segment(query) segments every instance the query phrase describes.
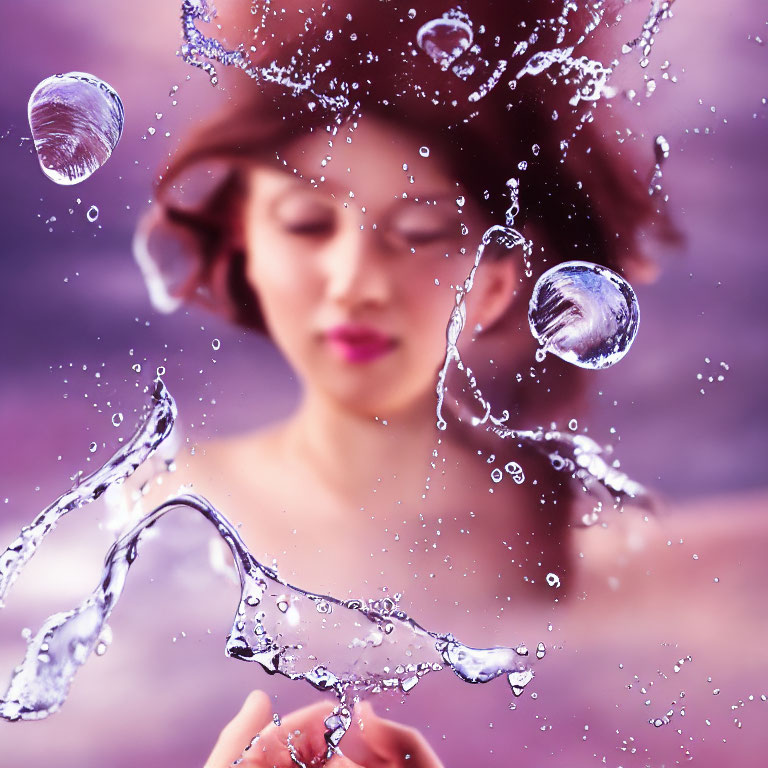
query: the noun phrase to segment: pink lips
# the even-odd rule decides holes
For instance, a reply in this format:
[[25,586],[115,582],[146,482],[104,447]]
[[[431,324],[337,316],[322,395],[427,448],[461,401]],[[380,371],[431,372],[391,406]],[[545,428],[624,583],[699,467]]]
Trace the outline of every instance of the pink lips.
[[375,329],[365,326],[349,324],[335,327],[325,334],[325,338],[335,352],[345,361],[355,363],[363,363],[372,361],[386,354],[394,348],[396,344],[395,339]]

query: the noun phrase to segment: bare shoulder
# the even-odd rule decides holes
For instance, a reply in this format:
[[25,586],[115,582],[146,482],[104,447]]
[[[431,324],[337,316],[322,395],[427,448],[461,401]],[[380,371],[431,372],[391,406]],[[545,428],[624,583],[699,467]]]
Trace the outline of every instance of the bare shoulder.
[[695,634],[700,638],[735,639],[761,627],[768,632],[768,614],[758,607],[764,602],[762,591],[768,577],[768,559],[765,554],[768,537],[768,491],[719,496],[672,506],[654,517],[626,512],[604,528],[596,527],[579,532],[575,537],[579,560],[578,589],[588,597],[593,611],[612,616],[614,625],[650,622],[653,626],[669,628],[671,636]]
[[690,550],[693,561],[709,558],[721,561],[738,562],[763,550],[768,536],[768,490],[739,493],[664,505],[658,513],[647,513],[629,509],[610,518],[605,524],[579,530],[573,535],[577,548],[599,569],[638,558],[645,560],[658,558],[665,551]]
[[[280,456],[281,427],[277,425],[266,429],[185,445],[177,454],[169,471],[155,471],[154,476],[141,479],[141,499],[135,514],[147,511],[173,497],[182,493],[194,493],[204,496],[222,511],[240,506],[245,499],[254,502],[264,501],[280,481]],[[136,498],[138,482],[125,490]]]

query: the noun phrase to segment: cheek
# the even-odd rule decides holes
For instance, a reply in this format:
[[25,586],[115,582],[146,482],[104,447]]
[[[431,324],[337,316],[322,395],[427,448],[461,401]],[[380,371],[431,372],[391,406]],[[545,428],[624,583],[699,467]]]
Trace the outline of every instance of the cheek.
[[246,269],[246,277],[250,285],[254,289],[270,332],[279,343],[299,328],[310,304],[315,288],[308,270],[301,268],[301,261],[286,251],[285,246],[278,239],[263,235],[256,244],[249,245]]
[[461,284],[468,274],[470,266],[456,260],[443,258],[414,271],[407,283],[403,286],[402,293],[409,308],[409,322],[413,332],[425,338],[429,338],[430,342],[440,354],[444,352],[445,332],[455,300],[457,284]]

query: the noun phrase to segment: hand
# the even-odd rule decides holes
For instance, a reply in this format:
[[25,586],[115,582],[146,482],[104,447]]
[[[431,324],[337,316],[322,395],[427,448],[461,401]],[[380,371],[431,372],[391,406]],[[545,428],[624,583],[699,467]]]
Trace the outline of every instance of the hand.
[[[283,718],[280,727],[274,724],[270,699],[262,691],[254,691],[247,698],[240,712],[223,730],[204,768],[227,768],[242,755],[242,768],[291,768],[303,764],[310,767],[325,765],[329,768],[442,768],[442,764],[422,735],[416,730],[378,717],[368,703],[356,706],[353,724],[342,742],[345,754],[339,753],[326,762],[325,719],[333,709],[333,702],[322,702],[294,712]],[[252,743],[251,747],[243,753],[245,747]],[[346,755],[354,755],[355,762]]]

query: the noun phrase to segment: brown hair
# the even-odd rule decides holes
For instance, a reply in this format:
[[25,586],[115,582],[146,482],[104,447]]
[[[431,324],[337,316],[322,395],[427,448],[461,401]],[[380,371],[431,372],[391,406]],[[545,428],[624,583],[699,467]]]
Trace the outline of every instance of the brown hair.
[[[239,324],[265,332],[257,298],[245,278],[245,257],[233,236],[239,226],[239,203],[245,194],[243,160],[272,164],[295,139],[370,114],[399,125],[414,126],[447,159],[462,185],[493,220],[501,222],[509,201],[505,181],[519,174],[521,211],[514,224],[528,228],[535,238],[534,274],[570,258],[584,259],[624,272],[644,259],[638,244],[644,232],[654,226],[661,237],[669,237],[672,231],[647,189],[648,172],[638,170],[638,161],[607,127],[619,119],[604,105],[592,117],[582,89],[588,88],[573,69],[554,61],[538,75],[519,75],[525,64],[576,45],[576,54],[612,61],[619,47],[604,18],[602,26],[580,43],[586,27],[596,20],[585,12],[566,12],[560,0],[533,0],[512,4],[495,0],[470,0],[451,12],[447,3],[425,0],[412,12],[407,2],[371,0],[365,4],[340,1],[307,14],[289,2],[283,15],[268,11],[254,35],[270,44],[248,47],[241,64],[258,72],[274,59],[288,61],[296,81],[316,63],[331,62],[314,73],[312,88],[293,96],[280,84],[250,81],[238,69],[232,74],[232,106],[190,136],[157,185],[157,205],[139,247],[143,269],[161,280],[172,302],[193,301],[226,311]],[[548,362],[548,385],[518,385],[513,397],[520,415],[539,418],[545,400],[548,414],[579,393],[580,372],[558,361]],[[459,20],[473,29],[473,45],[445,70],[417,45],[418,31],[427,20],[441,18]],[[349,108],[329,113],[317,99],[328,93],[348,99]],[[175,260],[151,241],[183,238],[186,245]],[[514,328],[527,325],[518,305],[517,314],[507,320]],[[505,73],[493,84],[494,66],[507,61]],[[189,174],[203,167],[203,191]],[[219,179],[209,170],[219,162],[225,165]],[[243,28],[254,20],[248,12]]]

